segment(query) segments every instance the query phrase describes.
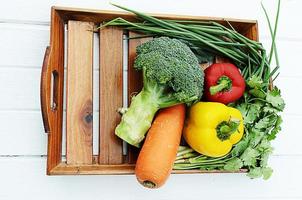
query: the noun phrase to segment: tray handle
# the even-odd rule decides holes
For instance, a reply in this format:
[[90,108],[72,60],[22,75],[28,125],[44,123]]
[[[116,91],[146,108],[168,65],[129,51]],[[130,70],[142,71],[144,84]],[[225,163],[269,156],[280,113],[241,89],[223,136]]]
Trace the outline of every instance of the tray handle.
[[47,46],[45,51],[41,74],[40,89],[40,95],[41,109],[44,128],[45,133],[50,133],[50,113],[51,111],[55,111],[57,107],[57,94],[58,78],[58,74],[57,72],[52,70],[50,64],[50,59],[51,47]]

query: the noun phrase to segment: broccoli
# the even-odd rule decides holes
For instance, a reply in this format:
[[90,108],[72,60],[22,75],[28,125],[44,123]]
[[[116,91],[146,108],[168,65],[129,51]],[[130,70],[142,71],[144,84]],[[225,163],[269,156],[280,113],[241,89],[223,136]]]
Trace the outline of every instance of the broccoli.
[[143,140],[146,133],[150,127],[155,114],[159,109],[168,107],[182,103],[189,105],[196,102],[201,98],[203,90],[203,83],[204,75],[203,71],[200,67],[197,58],[187,45],[176,39],[172,39],[167,37],[159,37],[145,43],[137,47],[137,56],[133,67],[138,70],[142,70],[143,76],[143,87],[140,93],[133,97],[132,98],[131,105],[123,115],[120,123],[115,130],[115,134],[130,144],[139,147],[140,142]]

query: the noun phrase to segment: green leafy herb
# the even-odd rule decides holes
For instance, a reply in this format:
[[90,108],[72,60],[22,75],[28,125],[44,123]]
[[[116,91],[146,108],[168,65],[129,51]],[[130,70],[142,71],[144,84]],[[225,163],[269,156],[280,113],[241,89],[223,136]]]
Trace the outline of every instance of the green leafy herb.
[[242,160],[236,157],[234,157],[234,158],[226,162],[225,166],[224,164],[224,169],[228,171],[237,171],[243,167],[243,163]]
[[263,86],[263,79],[262,81],[261,77],[254,75],[253,75],[248,79],[247,84],[250,88],[257,89],[262,88]]
[[268,136],[268,140],[272,140],[276,138],[276,134],[281,131],[281,126],[282,120],[281,116],[275,116],[277,117],[276,122],[273,129],[271,131],[269,135]]
[[278,114],[276,113],[280,112],[280,110],[275,108],[270,105],[272,104],[268,104],[264,107],[263,108],[263,112],[266,114]]
[[244,137],[240,142],[236,144],[234,148],[232,149],[231,154],[233,157],[237,157],[242,154],[247,147],[248,147],[249,143],[248,137]]
[[262,153],[261,156],[260,167],[266,167],[268,163],[269,155],[272,153],[270,152],[264,152],[266,153]]
[[257,157],[260,155],[259,152],[251,147],[248,147],[240,157],[244,164],[244,165],[249,166],[256,166]]
[[252,128],[250,132],[250,146],[253,147],[257,146],[259,144],[263,137],[265,133],[265,132],[255,128]]
[[274,107],[280,110],[281,112],[284,109],[285,105],[284,101],[281,97],[280,90],[276,87],[274,87],[273,90],[272,90],[267,94],[266,98],[267,102],[271,104]]
[[241,113],[243,117],[245,125],[246,124],[253,123],[257,118],[259,115],[259,110],[261,106],[262,105],[256,104],[249,104],[243,103],[241,104],[240,104],[236,107]]
[[255,126],[255,128],[260,130],[261,129],[267,129],[269,124],[271,123],[270,119],[269,117],[265,117],[261,119],[256,123],[255,124],[254,128]]
[[256,168],[252,168],[247,175],[251,178],[256,178],[263,177],[264,180],[266,180],[270,178],[272,174],[273,170],[269,167],[262,168],[260,167],[254,167]]
[[253,168],[249,171],[247,175],[251,178],[259,178],[263,175],[262,170],[262,168],[260,167],[257,167]]
[[273,172],[272,168],[268,167],[264,167],[266,168],[262,168],[263,179],[266,180],[270,178]]

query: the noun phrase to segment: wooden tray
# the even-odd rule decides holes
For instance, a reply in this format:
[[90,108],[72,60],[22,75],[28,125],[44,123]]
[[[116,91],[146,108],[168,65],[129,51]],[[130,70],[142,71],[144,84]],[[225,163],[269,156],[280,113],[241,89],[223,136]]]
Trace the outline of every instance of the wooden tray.
[[[130,146],[127,156],[122,154],[122,141],[114,135],[114,130],[120,119],[117,109],[123,106],[123,34],[127,33],[130,37],[138,35],[133,32],[126,32],[122,29],[109,27],[98,32],[100,39],[99,49],[100,71],[100,107],[99,122],[100,126],[99,133],[99,153],[95,157],[92,150],[92,136],[93,108],[92,104],[93,96],[93,30],[99,23],[120,17],[133,21],[137,20],[135,16],[129,13],[97,10],[92,10],[56,7],[52,7],[51,14],[50,46],[46,48],[41,77],[41,107],[45,131],[48,135],[47,166],[47,175],[95,174],[133,174],[135,162],[138,150]],[[151,14],[154,16],[167,19],[198,20],[210,20],[225,24],[229,22],[237,31],[253,40],[258,40],[258,34],[257,21],[206,17]],[[130,40],[128,44],[128,97],[142,88],[141,74],[133,70],[133,64],[135,57],[135,50],[138,45],[148,40],[148,38]],[[64,78],[66,83],[66,161],[62,161],[63,108],[64,86]],[[172,173],[199,173],[208,171],[192,170],[177,170]],[[64,59],[67,63],[67,77],[64,77]],[[67,57],[63,56],[65,47],[67,50]],[[64,29],[67,23],[67,37]],[[67,45],[65,46],[64,38],[67,38]]]

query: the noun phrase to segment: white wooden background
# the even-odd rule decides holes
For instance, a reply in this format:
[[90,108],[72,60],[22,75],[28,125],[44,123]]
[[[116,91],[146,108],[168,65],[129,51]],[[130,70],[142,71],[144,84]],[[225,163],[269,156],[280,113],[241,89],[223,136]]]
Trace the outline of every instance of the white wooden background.
[[[283,115],[284,119],[283,129],[274,143],[275,150],[269,164],[274,168],[274,173],[271,179],[267,181],[259,179],[251,180],[242,174],[211,174],[189,175],[172,175],[167,184],[159,190],[147,190],[137,184],[134,176],[58,176],[50,177],[45,175],[46,157],[46,135],[43,131],[40,109],[39,94],[39,84],[41,65],[45,48],[49,42],[50,7],[54,5],[117,10],[105,0],[88,0],[84,1],[60,0],[1,0],[0,9],[0,200],[23,199],[86,199],[157,199],[161,200],[172,199],[246,199],[302,199],[301,181],[302,177],[302,152],[301,148],[302,134],[298,124],[302,122],[301,90],[302,76],[302,67],[299,61],[302,53],[302,31],[301,14],[302,0],[283,0],[277,40],[281,65],[281,74],[276,84],[281,88],[287,104]],[[267,47],[269,43],[269,34],[259,0],[195,0],[133,0],[129,1],[115,0],[116,3],[146,12],[212,16],[254,19],[259,20],[260,39]],[[275,11],[276,1],[270,0],[264,0],[264,4],[272,15]]]

